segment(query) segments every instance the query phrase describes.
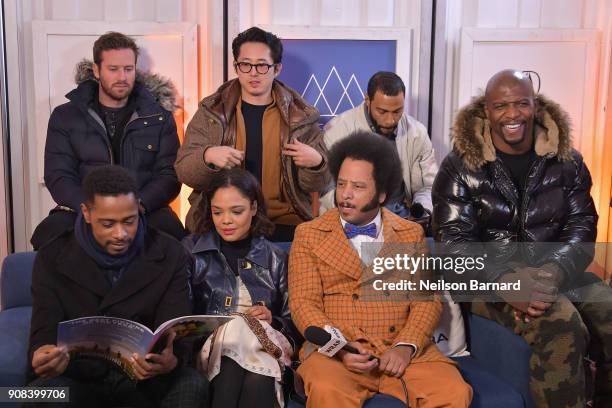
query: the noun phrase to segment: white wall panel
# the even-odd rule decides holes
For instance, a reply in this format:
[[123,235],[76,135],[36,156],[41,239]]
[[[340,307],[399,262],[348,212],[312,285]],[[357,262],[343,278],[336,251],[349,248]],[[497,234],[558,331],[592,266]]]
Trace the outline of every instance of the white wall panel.
[[360,22],[362,6],[362,1],[344,0],[321,0],[321,13],[320,24],[326,26],[359,26]]
[[582,28],[596,28],[603,29],[602,32],[606,32],[605,28],[610,14],[608,10],[612,9],[612,7],[604,7],[606,2],[610,4],[609,0],[583,0],[582,15]]
[[478,27],[515,27],[518,20],[518,0],[481,0],[478,4]]
[[582,21],[584,1],[582,0],[542,0],[541,21],[541,28],[582,28]]
[[198,22],[198,2],[191,0],[182,0],[182,21],[196,23]]
[[264,25],[269,26],[280,25],[347,26],[396,27],[415,26],[419,24],[421,4],[422,1],[428,2],[432,0],[314,0],[310,1],[288,0],[229,0],[230,11],[235,11],[234,15],[230,12],[230,20],[235,18],[239,19],[238,27],[240,31],[254,25]]
[[[250,25],[261,24],[272,24],[272,18],[273,14],[272,9],[272,0],[259,0],[254,2],[251,8],[252,24]],[[247,26],[243,28],[248,28]]]
[[419,23],[419,14],[420,2],[410,1],[394,0],[394,7],[392,11],[393,17],[393,26],[398,27],[417,26]]
[[[275,24],[285,25],[292,24],[298,17],[295,10],[296,4],[297,3],[293,2],[282,0],[272,0],[271,6],[271,10],[272,14],[271,19],[272,23]],[[304,3],[309,3],[307,2],[301,2]]]
[[55,20],[75,20],[79,17],[78,14],[79,11],[78,0],[55,0],[50,2],[51,8],[51,18]]
[[47,4],[45,0],[31,0],[31,3],[24,2],[22,5],[23,8],[31,7],[31,13],[32,19],[39,19],[37,20],[45,19],[49,19],[50,17],[46,11],[49,7],[46,7]]
[[104,16],[100,19],[107,21],[120,22],[127,21],[131,19],[131,12],[132,6],[131,1],[119,0],[106,0],[97,2],[104,7]]
[[[102,20],[104,19],[104,12],[105,2],[97,0],[81,0],[78,4],[79,10],[79,20],[91,21]],[[123,2],[122,8],[126,9],[126,2]]]
[[[449,14],[445,16],[448,21],[452,21],[452,26],[453,30],[463,27],[474,27],[478,26],[479,0],[465,0],[457,2],[453,2],[452,0],[445,0]],[[456,15],[461,11],[461,19]]]
[[295,11],[294,18],[295,16],[294,24],[309,25],[314,25],[318,24],[318,20],[316,20],[320,14],[319,15],[318,3],[313,1],[299,1],[294,3],[294,7]]
[[130,0],[131,5],[130,9],[131,11],[130,15],[130,19],[136,21],[155,21],[156,17],[156,8],[153,0]]
[[524,28],[534,28],[539,27],[540,23],[541,9],[541,0],[520,0],[519,9],[518,23],[519,27]]
[[182,1],[178,0],[156,0],[156,20],[159,22],[175,22],[182,21],[182,12],[183,8]]
[[234,2],[229,4],[229,15],[228,19],[231,24],[230,26],[236,28],[234,31],[239,32],[253,25],[253,10],[252,0],[239,0],[239,3]]
[[367,14],[366,12],[368,26],[381,26],[388,27],[393,26],[394,20],[394,0],[367,0]]
[[[317,7],[317,2],[311,1],[298,1],[276,0],[271,0],[270,7],[271,16],[270,17],[262,15],[267,11],[263,10],[257,14],[256,18],[264,21],[268,20],[270,24],[279,25],[310,25],[315,24],[314,18]],[[257,8],[261,5],[257,4]],[[245,5],[245,2],[240,3]]]

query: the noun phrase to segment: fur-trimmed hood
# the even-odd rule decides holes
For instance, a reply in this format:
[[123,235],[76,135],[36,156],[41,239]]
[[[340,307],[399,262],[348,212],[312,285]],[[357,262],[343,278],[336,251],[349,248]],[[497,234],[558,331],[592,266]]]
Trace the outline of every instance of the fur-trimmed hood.
[[[477,170],[487,162],[496,161],[496,152],[492,140],[490,130],[490,124],[485,115],[484,106],[485,96],[480,96],[473,99],[471,103],[461,109],[456,116],[452,130],[452,141],[454,150],[462,159],[466,167],[471,170]],[[556,155],[560,161],[572,160],[571,125],[569,117],[565,111],[556,103],[542,95],[536,95],[537,107],[535,121],[535,153],[540,156],[551,155]]]
[[[137,70],[136,77],[136,82],[142,84],[161,106],[168,111],[173,112],[179,108],[179,106],[176,101],[176,90],[170,79],[164,77],[156,74],[145,71]],[[93,63],[91,60],[83,59],[76,66],[74,80],[77,85],[89,80],[97,81],[94,76],[92,67]]]

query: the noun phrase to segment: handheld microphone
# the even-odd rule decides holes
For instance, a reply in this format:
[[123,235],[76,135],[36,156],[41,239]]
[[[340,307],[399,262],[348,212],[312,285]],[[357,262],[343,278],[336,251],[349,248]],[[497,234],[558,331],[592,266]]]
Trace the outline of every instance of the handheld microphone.
[[[353,354],[360,354],[358,350],[347,344],[339,330],[330,326],[326,326],[327,330],[314,326],[310,326],[306,328],[304,335],[307,341],[320,346],[319,351],[321,353],[333,357],[340,349]],[[325,350],[329,348],[329,343],[335,344],[333,340],[337,340],[337,335],[346,343],[341,347],[335,346],[335,349],[331,355],[326,353]],[[400,378],[405,395],[405,405],[409,408],[407,387],[403,378]],[[381,360],[376,356],[370,354],[369,361],[376,359],[377,360]],[[334,338],[332,338],[332,333],[334,334]]]
[[[360,354],[360,352],[355,348],[347,344],[343,337],[344,344],[336,339],[337,338],[332,339],[332,334],[321,328],[314,326],[310,326],[306,328],[304,335],[308,341],[316,345],[320,346],[319,352],[332,358],[338,351],[342,350],[354,354]],[[369,359],[370,361],[376,358],[373,354]],[[338,329],[332,328],[330,329],[337,331],[341,335]]]
[[417,202],[411,205],[410,210],[411,216],[416,219],[423,217],[425,210],[422,204],[421,204]]

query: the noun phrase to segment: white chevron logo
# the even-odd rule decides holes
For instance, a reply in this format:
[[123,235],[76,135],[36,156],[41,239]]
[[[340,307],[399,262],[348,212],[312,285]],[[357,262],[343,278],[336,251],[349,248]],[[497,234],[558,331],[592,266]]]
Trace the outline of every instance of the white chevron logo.
[[[349,81],[345,84],[334,65],[333,65],[322,86],[313,73],[310,77],[301,95],[304,97],[310,86],[314,86],[318,90],[318,94],[313,104],[313,105],[319,109],[322,117],[335,117],[342,102],[345,97],[352,108],[361,103],[361,99],[355,104],[348,92],[352,82],[357,86],[362,99],[364,95],[363,91],[358,82],[354,73],[350,76]],[[333,110],[324,91],[334,76],[342,89],[342,93]],[[327,108],[327,112],[325,114],[318,106],[321,99]]]

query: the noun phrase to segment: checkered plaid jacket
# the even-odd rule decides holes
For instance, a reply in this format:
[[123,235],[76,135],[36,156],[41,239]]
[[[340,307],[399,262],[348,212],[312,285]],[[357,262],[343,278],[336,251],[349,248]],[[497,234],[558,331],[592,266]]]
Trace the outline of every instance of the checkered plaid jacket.
[[[343,231],[338,210],[334,208],[315,220],[298,225],[289,258],[289,304],[293,320],[302,334],[308,326],[323,327],[327,324],[339,328],[348,341],[360,341],[376,353],[381,353],[398,343],[415,344],[418,350],[412,362],[437,361],[451,361],[442,355],[432,341],[432,333],[438,322],[443,306],[437,301],[412,301],[406,292],[373,291],[372,286],[373,281],[382,277],[373,274],[371,268],[365,266]],[[384,245],[378,256],[384,255],[386,247],[403,243],[416,243],[424,247],[424,233],[420,226],[397,216],[383,208],[382,213]],[[401,278],[410,279],[410,275],[404,272]]]

